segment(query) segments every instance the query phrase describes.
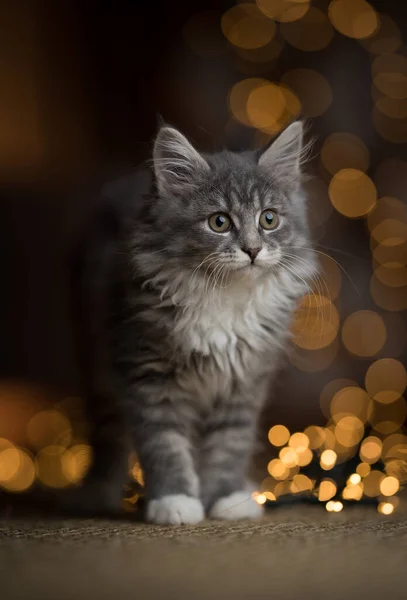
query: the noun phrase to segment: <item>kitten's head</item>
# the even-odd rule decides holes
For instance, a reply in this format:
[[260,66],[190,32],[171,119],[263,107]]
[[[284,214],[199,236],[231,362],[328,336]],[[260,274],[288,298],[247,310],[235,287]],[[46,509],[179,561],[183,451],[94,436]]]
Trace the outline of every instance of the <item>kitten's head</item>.
[[157,191],[152,210],[152,223],[150,242],[155,248],[164,247],[165,260],[178,268],[197,269],[203,275],[222,265],[225,272],[253,276],[277,269],[301,254],[301,249],[309,245],[305,205],[306,201],[302,186],[301,162],[304,155],[302,122],[295,122],[290,125],[262,151],[238,153],[225,152],[209,155],[199,153],[180,132],[170,126],[162,126],[155,141],[153,160]]

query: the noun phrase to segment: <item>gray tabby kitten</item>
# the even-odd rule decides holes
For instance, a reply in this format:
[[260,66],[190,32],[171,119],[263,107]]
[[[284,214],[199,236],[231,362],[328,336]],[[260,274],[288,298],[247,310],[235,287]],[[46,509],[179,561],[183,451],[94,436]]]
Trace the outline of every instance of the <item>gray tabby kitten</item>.
[[262,508],[252,499],[246,479],[250,459],[254,447],[258,417],[274,375],[281,364],[289,336],[290,321],[298,300],[307,290],[307,282],[315,268],[306,217],[306,199],[302,186],[301,163],[304,153],[302,123],[294,122],[264,152],[201,154],[174,128],[163,126],[156,137],[153,160],[157,191],[148,198],[126,247],[131,258],[133,278],[127,293],[127,317],[113,329],[112,340],[115,368],[122,386],[121,405],[127,428],[145,475],[147,503],[146,516],[150,522],[165,524],[197,523],[207,516],[217,519],[258,518]]

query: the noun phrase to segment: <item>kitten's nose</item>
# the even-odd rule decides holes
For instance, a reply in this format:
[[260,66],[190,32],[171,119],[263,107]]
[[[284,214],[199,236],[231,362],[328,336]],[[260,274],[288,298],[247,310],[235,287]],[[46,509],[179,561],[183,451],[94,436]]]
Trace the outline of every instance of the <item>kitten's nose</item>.
[[243,252],[247,253],[251,259],[252,264],[259,253],[261,249],[260,247],[256,247],[254,248],[242,248]]

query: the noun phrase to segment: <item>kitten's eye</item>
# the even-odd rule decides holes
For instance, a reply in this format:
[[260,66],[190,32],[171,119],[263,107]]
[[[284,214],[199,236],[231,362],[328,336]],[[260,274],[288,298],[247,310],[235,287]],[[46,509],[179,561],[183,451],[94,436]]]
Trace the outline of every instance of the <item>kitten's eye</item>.
[[221,213],[217,213],[208,218],[208,223],[210,227],[214,232],[221,233],[225,233],[231,229],[231,220],[227,214]]
[[278,215],[275,211],[270,209],[267,209],[261,213],[260,217],[259,222],[262,228],[266,230],[271,230],[276,229],[279,223],[279,219]]

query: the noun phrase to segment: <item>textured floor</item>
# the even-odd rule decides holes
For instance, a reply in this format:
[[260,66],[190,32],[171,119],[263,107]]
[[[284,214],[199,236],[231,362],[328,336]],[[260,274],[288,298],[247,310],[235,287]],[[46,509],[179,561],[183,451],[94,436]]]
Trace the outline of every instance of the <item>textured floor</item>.
[[202,525],[171,528],[126,521],[116,521],[8,519],[0,520],[0,599],[5,600],[17,599],[44,600],[119,599],[123,598],[180,600],[184,598],[201,599],[319,599],[407,599],[407,514],[403,512],[387,517],[380,516],[373,507],[349,508],[338,514],[328,514],[322,507],[295,506],[272,509],[261,522],[222,523],[206,522]]

